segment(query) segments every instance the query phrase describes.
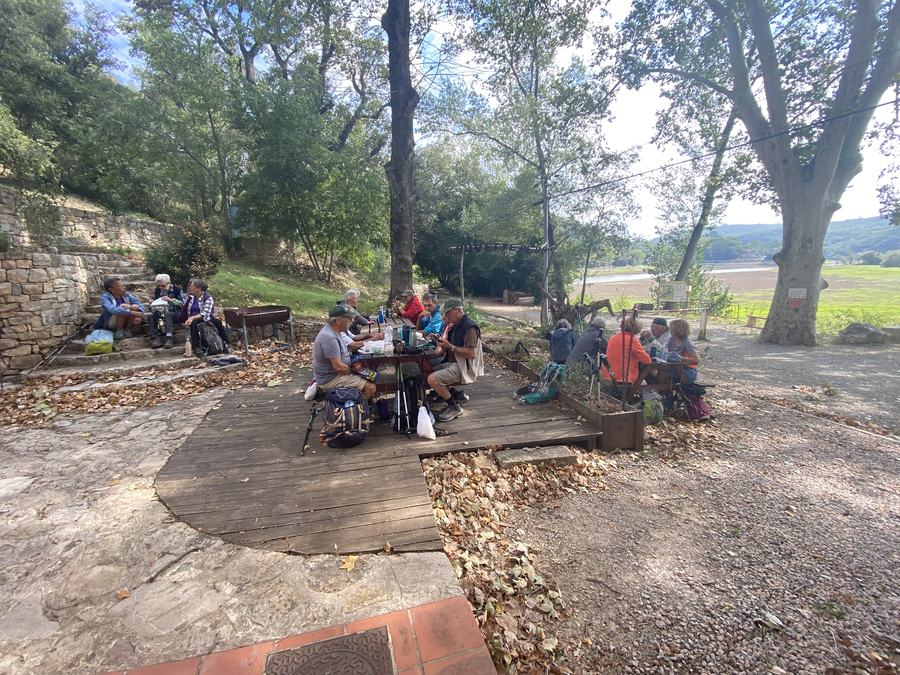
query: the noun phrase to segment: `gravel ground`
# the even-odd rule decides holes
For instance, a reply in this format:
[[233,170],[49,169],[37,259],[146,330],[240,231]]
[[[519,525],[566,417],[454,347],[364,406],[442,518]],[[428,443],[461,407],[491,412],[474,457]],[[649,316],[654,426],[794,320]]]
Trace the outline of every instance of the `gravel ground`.
[[[515,523],[518,535],[533,548],[535,565],[557,582],[573,613],[560,627],[561,640],[574,672],[695,673],[892,673],[900,659],[900,597],[895,572],[900,566],[900,483],[900,443],[745,398],[721,398],[712,402],[721,414],[712,426],[682,425],[667,427],[696,448],[691,452],[662,447],[673,435],[659,426],[650,432],[663,442],[650,444],[645,452],[619,456],[608,471],[606,492],[569,495],[550,507],[523,511]],[[766,627],[765,620],[783,622],[783,627]]]

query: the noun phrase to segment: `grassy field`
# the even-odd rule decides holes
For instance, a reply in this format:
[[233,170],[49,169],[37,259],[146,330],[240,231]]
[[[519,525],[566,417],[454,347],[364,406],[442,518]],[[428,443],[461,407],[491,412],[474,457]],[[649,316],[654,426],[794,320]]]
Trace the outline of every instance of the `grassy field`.
[[[250,265],[228,259],[220,268],[217,274],[210,279],[210,289],[219,307],[258,305],[285,305],[290,307],[296,316],[323,317],[331,306],[343,296],[344,288],[305,280],[268,268]],[[360,310],[365,313],[374,309],[377,300],[362,298],[360,302]]]
[[[853,321],[867,322],[878,327],[900,324],[900,268],[884,268],[877,266],[847,265],[825,267],[823,274],[831,286],[820,295],[817,319],[817,332],[824,335],[834,335]],[[726,315],[743,324],[748,314],[764,316],[768,313],[772,290],[755,290],[735,293],[733,306]]]

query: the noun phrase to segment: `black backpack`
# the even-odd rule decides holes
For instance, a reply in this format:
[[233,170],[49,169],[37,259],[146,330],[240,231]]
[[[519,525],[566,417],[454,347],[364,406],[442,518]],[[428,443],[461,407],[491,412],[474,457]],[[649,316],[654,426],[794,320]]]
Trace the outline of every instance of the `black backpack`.
[[323,425],[320,434],[320,440],[323,445],[334,448],[348,448],[361,444],[366,440],[369,429],[369,410],[367,402],[359,390],[352,388],[340,387],[326,392],[323,416]]
[[205,321],[201,321],[198,331],[199,343],[196,352],[198,356],[208,356],[220,354],[224,352],[224,343],[215,326],[211,322]]

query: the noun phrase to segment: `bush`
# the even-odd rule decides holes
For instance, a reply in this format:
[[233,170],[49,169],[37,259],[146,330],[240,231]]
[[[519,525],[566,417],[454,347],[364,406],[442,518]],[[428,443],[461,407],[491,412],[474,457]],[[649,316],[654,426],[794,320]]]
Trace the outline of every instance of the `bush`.
[[900,250],[895,250],[887,253],[884,257],[881,263],[881,267],[900,267]]
[[882,263],[883,255],[875,251],[868,251],[858,255],[857,260],[858,264],[873,265],[878,265]]
[[144,256],[147,267],[153,274],[168,273],[174,282],[184,286],[193,276],[208,279],[216,273],[224,257],[224,249],[219,232],[207,223],[191,223],[176,232],[173,236],[147,249]]

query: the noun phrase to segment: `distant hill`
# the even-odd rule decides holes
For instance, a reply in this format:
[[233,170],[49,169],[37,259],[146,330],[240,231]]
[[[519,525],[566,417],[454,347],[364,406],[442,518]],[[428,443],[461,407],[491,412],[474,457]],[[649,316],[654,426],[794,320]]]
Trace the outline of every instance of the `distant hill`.
[[[720,226],[709,234],[709,245],[704,259],[708,262],[770,258],[781,246],[782,224],[737,224]],[[826,236],[824,251],[826,259],[835,260],[868,251],[886,252],[900,249],[900,227],[890,225],[888,221],[879,217],[833,221]]]

